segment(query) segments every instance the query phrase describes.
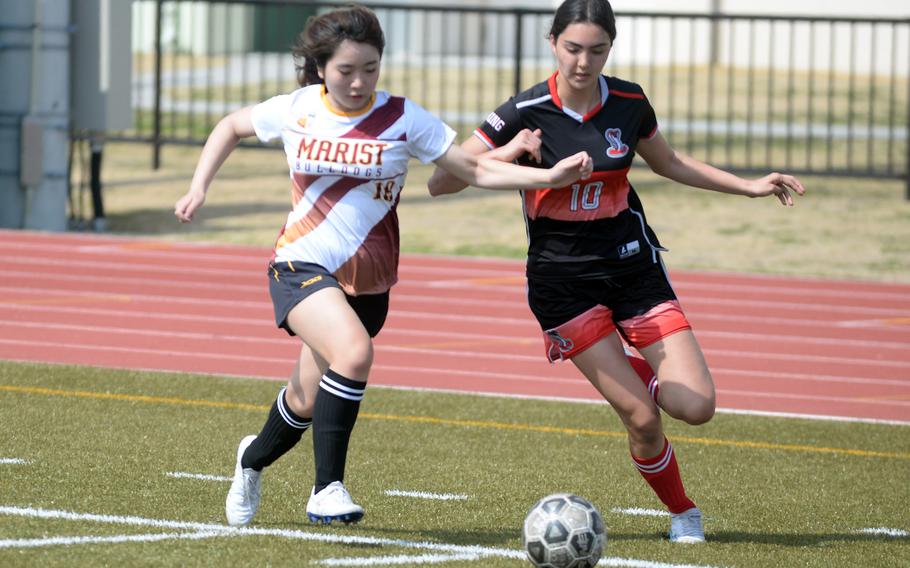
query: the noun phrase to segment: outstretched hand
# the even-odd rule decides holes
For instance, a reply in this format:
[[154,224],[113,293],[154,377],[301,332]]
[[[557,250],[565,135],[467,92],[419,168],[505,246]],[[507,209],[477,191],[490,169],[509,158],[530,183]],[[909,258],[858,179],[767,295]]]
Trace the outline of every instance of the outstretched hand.
[[801,196],[805,194],[805,189],[798,179],[791,175],[783,174],[775,172],[752,182],[750,197],[762,197],[772,195],[776,195],[779,201],[785,206],[792,207],[794,203],[791,191]]
[[551,168],[551,187],[556,188],[566,186],[580,179],[588,179],[591,175],[593,171],[593,161],[590,155],[586,151],[581,151],[560,161]]
[[196,191],[192,189],[176,202],[174,213],[176,217],[180,222],[185,223],[192,221],[194,214],[203,204],[205,200],[205,196],[204,192]]

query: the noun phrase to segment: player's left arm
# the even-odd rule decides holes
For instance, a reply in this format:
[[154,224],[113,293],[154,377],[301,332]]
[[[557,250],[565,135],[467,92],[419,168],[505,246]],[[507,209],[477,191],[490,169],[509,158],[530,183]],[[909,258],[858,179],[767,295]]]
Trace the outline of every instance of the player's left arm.
[[659,132],[650,138],[639,140],[636,151],[654,172],[667,178],[689,186],[720,192],[751,197],[760,197],[775,195],[784,206],[793,206],[792,191],[801,196],[806,192],[800,181],[794,176],[775,172],[755,180],[748,180],[700,161],[674,149]]

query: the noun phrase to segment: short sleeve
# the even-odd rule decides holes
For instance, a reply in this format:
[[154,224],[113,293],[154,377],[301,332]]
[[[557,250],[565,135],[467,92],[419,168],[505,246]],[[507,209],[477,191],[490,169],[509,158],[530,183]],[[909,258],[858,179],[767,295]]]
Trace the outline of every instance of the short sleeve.
[[408,120],[407,137],[407,145],[409,154],[424,163],[428,163],[437,159],[447,151],[456,138],[456,132],[440,119],[412,101],[405,99],[405,114]]
[[645,98],[642,113],[642,117],[639,130],[639,139],[651,139],[658,131],[658,124],[655,111],[646,96]]
[[488,115],[483,123],[473,133],[479,138],[491,149],[501,147],[513,139],[522,130],[522,123],[520,115],[514,101],[510,99]]
[[292,102],[292,96],[287,94],[276,96],[253,106],[251,113],[251,118],[255,132],[260,141],[267,142],[280,137],[285,124],[288,119]]

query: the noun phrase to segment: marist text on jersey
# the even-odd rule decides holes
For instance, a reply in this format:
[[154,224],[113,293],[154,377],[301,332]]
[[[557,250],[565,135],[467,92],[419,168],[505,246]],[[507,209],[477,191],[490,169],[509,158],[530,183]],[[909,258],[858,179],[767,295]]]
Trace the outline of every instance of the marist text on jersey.
[[384,141],[329,138],[318,138],[304,135],[299,142],[295,171],[313,175],[341,175],[365,178],[382,177],[383,152],[393,144]]

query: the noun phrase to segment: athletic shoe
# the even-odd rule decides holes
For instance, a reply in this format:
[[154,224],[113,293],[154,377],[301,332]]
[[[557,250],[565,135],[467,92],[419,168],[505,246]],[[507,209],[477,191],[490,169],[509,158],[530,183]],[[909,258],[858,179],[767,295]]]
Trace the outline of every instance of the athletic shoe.
[[669,536],[670,542],[675,542],[688,544],[705,542],[705,539],[702,522],[702,513],[696,506],[678,514],[671,514],[671,526]]
[[309,519],[315,523],[331,524],[335,520],[350,523],[359,521],[364,516],[364,509],[353,502],[349,493],[340,481],[334,481],[316,494],[314,487],[306,507],[306,512]]
[[225,508],[228,524],[234,526],[241,526],[249,524],[258,509],[260,503],[261,481],[262,471],[257,471],[251,468],[242,468],[241,461],[244,452],[257,436],[251,435],[242,439],[237,449],[235,471],[231,487],[227,495]]

